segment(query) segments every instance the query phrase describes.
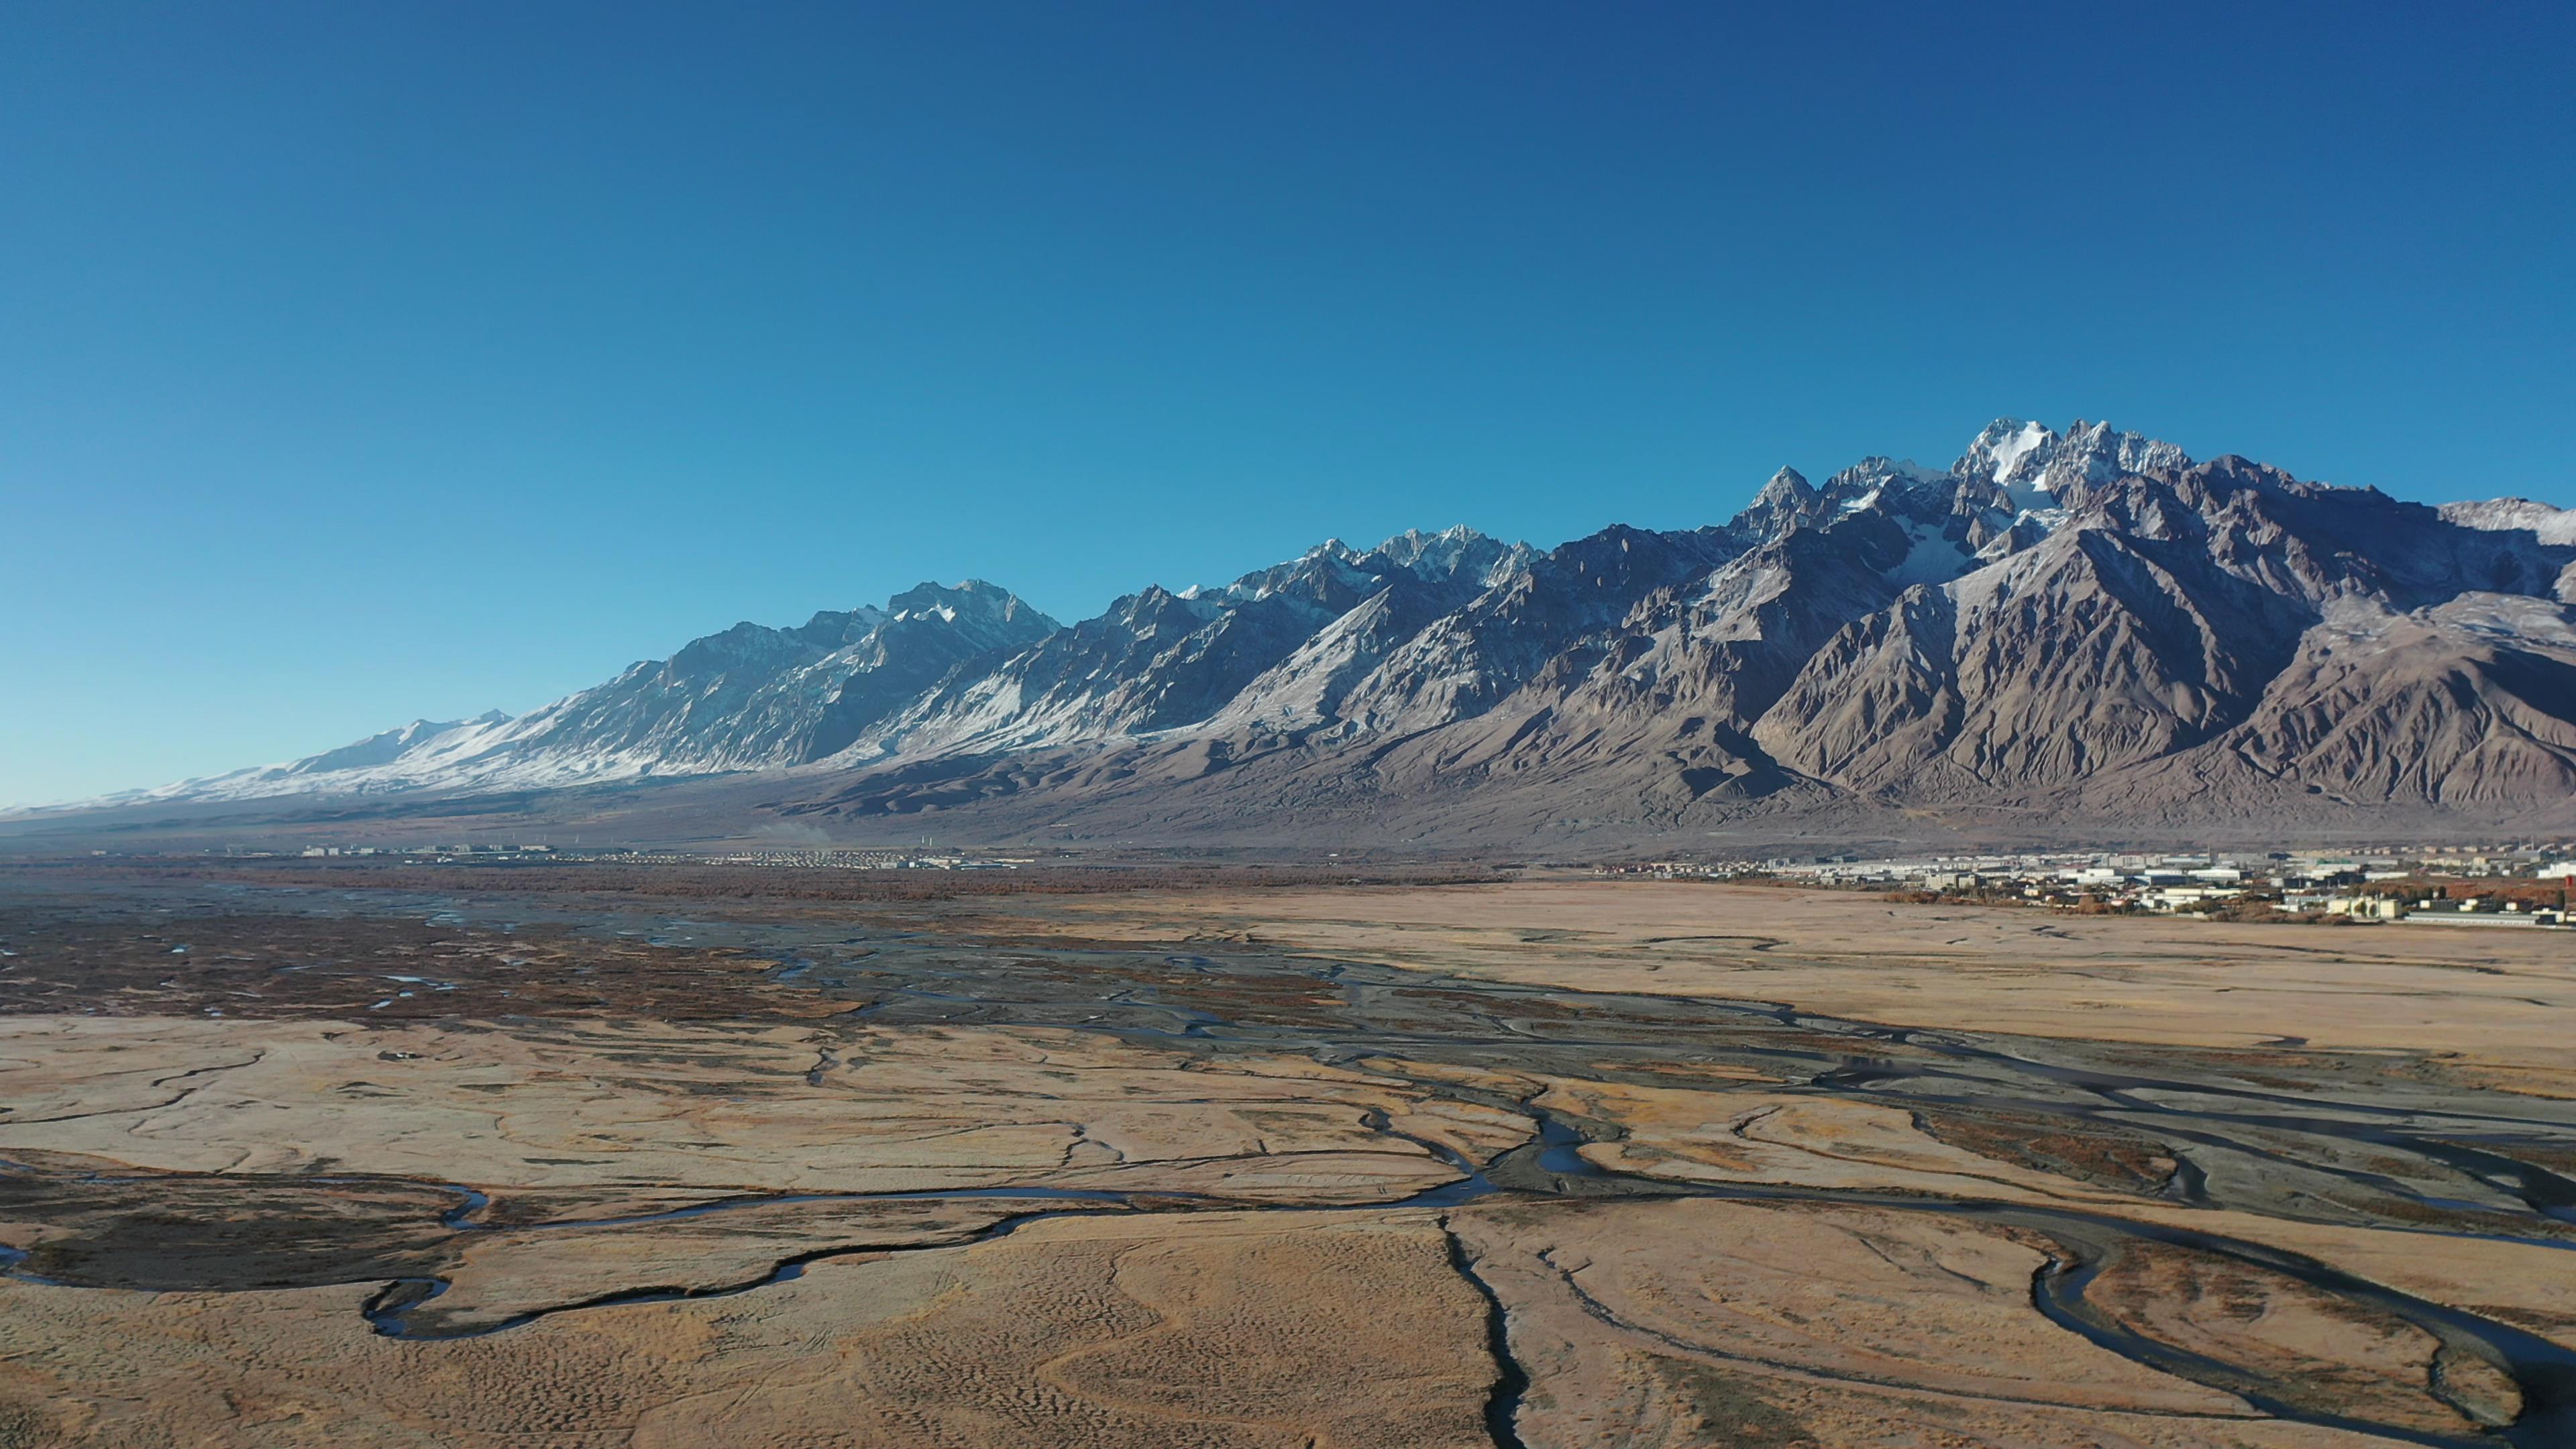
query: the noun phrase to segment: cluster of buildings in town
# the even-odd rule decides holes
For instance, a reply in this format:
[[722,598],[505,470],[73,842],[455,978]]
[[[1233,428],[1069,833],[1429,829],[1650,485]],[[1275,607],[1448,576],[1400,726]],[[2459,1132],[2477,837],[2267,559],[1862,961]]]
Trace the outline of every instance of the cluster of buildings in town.
[[2481,846],[2420,846],[2352,852],[2302,851],[2191,854],[2084,852],[1866,859],[1851,855],[1716,862],[1661,861],[1604,868],[1607,873],[1679,878],[1768,879],[1940,898],[2049,906],[2060,909],[2469,926],[2570,927],[2569,888],[2576,883],[2576,841]]
[[394,856],[430,857],[552,855],[555,848],[547,844],[490,845],[467,844],[410,847],[344,846],[307,846],[297,852],[302,858]]
[[[1592,865],[1596,874],[1667,879],[1758,881],[1875,891],[1905,898],[2035,906],[2085,912],[2151,913],[2234,919],[2576,929],[2576,840],[2463,846],[2387,846],[2361,850],[2281,850],[2238,852],[2069,851],[1865,858],[1856,853],[1731,859],[1667,859]],[[1041,857],[922,849],[789,848],[711,852],[606,850],[542,843],[515,844],[319,845],[278,850],[230,848],[218,853],[242,857],[372,857],[493,866],[588,863],[708,865],[799,870],[994,870],[1038,865]],[[1585,869],[1578,861],[1542,865],[1550,871]]]

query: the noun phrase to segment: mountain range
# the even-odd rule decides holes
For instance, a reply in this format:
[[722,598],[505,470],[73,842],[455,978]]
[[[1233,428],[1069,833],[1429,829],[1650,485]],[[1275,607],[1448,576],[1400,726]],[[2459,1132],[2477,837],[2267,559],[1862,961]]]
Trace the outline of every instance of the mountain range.
[[1872,456],[1818,483],[1784,468],[1729,523],[1668,533],[1617,526],[1546,550],[1454,528],[1353,548],[1336,540],[1220,587],[1128,594],[1096,617],[1064,625],[990,582],[932,585],[785,629],[743,623],[525,715],[411,724],[317,756],[93,802],[87,813],[382,810],[554,812],[685,802],[695,834],[915,839],[932,811],[952,835],[1313,843],[1330,839],[1502,845],[1569,836],[1914,835],[1970,826],[1989,835],[2550,830],[2576,815],[2576,513],[2517,499],[2433,506],[2311,481],[2235,456],[2197,463],[2174,445],[2080,421],[2065,430],[2001,419],[1943,471]]

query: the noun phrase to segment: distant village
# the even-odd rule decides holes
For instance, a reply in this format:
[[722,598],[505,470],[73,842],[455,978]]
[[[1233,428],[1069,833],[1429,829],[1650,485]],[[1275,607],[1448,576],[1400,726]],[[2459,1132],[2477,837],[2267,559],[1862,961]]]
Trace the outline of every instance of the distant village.
[[1602,866],[1599,873],[1673,879],[1763,880],[1878,891],[1906,900],[2035,906],[2082,913],[2151,913],[2227,920],[2569,929],[2569,887],[2576,874],[2576,842],[2465,846],[2423,846],[2366,851],[2179,854],[2084,852],[1870,859],[1850,854],[1721,862],[1662,861]]
[[926,870],[1010,869],[1037,863],[1037,858],[879,849],[806,849],[715,852],[588,850],[551,844],[455,844],[420,846],[315,845],[293,850],[229,848],[217,853],[233,858],[256,859],[297,858],[392,858],[434,863],[461,863],[496,866],[566,862],[724,865],[795,869]]
[[[1553,860],[1539,869],[1617,877],[1769,883],[1879,892],[1895,900],[2035,907],[2086,914],[2149,914],[2232,921],[2576,929],[2569,892],[2576,883],[2576,841],[2460,846],[2391,846],[2365,850],[2180,853],[2083,851],[1864,859],[1855,853],[1720,860],[1669,859],[1600,863]],[[793,870],[1008,870],[1042,864],[1041,857],[938,849],[749,849],[711,852],[582,848],[548,843],[317,846],[283,850],[237,847],[202,853],[256,859],[365,857],[493,868],[575,863],[710,865]]]

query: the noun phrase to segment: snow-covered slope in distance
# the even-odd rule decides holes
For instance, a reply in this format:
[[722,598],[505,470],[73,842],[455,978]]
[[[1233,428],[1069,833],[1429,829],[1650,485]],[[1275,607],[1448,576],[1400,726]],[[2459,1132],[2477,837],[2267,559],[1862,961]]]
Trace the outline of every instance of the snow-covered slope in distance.
[[[1548,792],[1672,821],[1789,791],[1891,802],[2004,798],[2128,780],[2131,794],[2175,789],[2213,749],[2276,778],[2366,766],[2372,779],[2316,787],[2439,801],[2449,786],[2407,761],[2452,759],[2481,798],[2576,764],[2539,720],[2576,716],[2550,693],[2561,616],[2576,588],[2576,514],[2514,499],[2430,507],[2298,479],[2237,457],[2198,464],[2171,444],[2081,421],[2064,431],[2009,418],[1985,428],[1948,469],[1870,457],[1817,485],[1784,468],[1728,523],[1672,532],[1616,527],[1545,550],[1460,529],[1405,533],[1363,549],[1332,541],[1220,587],[1140,590],[1093,618],[1060,626],[993,584],[935,585],[786,630],[743,624],[524,716],[414,725],[304,760],[143,792],[154,800],[517,790],[760,769],[803,769],[835,810],[902,811],[913,780],[938,779],[943,799],[1147,789],[1265,758],[1267,771],[1312,770],[1334,790]],[[2355,608],[2422,621],[2403,650],[2362,651],[2382,681],[2313,665]],[[2391,739],[2297,723],[2296,710],[2366,698]],[[2509,688],[2514,702],[2454,720],[2434,695]],[[2524,740],[2512,762],[2479,756],[2461,741],[2508,724]],[[2283,752],[2331,738],[2332,751],[2299,764]],[[2453,608],[2469,596],[2517,603]]]

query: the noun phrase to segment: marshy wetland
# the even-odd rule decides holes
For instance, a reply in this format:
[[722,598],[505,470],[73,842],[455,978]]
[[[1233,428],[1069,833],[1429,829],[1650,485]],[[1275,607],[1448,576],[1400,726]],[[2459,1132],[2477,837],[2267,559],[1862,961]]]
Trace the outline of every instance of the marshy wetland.
[[1218,885],[885,896],[618,888],[425,888],[418,880],[55,866],[0,875],[0,1444],[843,1445],[2543,1445],[2576,1443],[2576,970],[2554,936],[2247,927],[1889,903],[1863,896],[1677,882]]

